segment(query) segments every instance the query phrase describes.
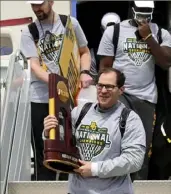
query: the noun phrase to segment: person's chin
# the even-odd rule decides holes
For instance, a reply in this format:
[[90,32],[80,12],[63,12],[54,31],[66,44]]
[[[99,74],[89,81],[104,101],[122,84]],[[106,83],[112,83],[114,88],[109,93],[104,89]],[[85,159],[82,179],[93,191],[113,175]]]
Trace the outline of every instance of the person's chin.
[[42,13],[40,14],[36,14],[36,17],[40,20],[44,20],[45,18],[44,14]]
[[103,98],[105,99],[100,99],[100,102],[99,103],[104,106],[108,104],[109,100],[106,98],[107,99]]
[[43,20],[43,16],[41,15],[36,15],[39,20]]

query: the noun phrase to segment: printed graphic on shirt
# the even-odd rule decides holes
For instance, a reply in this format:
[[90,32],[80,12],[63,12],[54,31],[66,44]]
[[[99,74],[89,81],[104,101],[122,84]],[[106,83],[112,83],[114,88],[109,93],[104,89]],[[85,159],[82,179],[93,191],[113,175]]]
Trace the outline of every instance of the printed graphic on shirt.
[[143,64],[144,63],[148,61],[151,56],[150,48],[148,47],[147,43],[143,41],[139,41],[137,42],[136,38],[128,38],[127,38],[125,43],[124,41],[123,49],[124,53],[128,53],[129,58],[134,62],[136,66],[142,66]]
[[79,130],[78,131],[78,142],[80,151],[83,156],[85,161],[91,161],[92,158],[100,154],[104,149],[105,148],[110,148],[111,142],[109,137],[108,130],[107,128],[99,128],[96,123],[97,122],[91,122],[91,124],[89,125],[81,125]]
[[[48,34],[48,31],[45,35],[45,38],[43,38],[39,40],[38,45],[39,53],[41,54],[42,58],[46,58],[45,57],[50,61],[54,61],[57,65],[58,62],[58,59],[59,55],[60,47],[62,43],[63,38],[63,34],[58,35],[58,36],[54,34],[49,32]],[[42,65],[43,67],[43,64]]]

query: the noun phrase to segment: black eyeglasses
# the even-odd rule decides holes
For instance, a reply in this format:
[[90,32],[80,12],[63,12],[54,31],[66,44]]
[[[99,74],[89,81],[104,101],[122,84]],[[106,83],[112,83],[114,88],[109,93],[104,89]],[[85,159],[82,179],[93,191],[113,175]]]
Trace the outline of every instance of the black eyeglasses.
[[102,90],[104,86],[107,91],[112,91],[114,88],[119,87],[114,85],[108,84],[104,84],[98,83],[96,86],[98,90]]

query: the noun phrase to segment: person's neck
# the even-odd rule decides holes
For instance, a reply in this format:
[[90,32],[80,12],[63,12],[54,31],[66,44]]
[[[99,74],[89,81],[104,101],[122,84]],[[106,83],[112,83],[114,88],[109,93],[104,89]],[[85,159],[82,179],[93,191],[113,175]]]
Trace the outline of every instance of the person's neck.
[[135,26],[133,27],[138,27],[138,25],[134,19],[130,19],[129,21],[130,25]]
[[41,21],[42,24],[51,24],[56,22],[56,18],[55,15],[56,15],[54,11],[52,10],[47,19]]
[[108,107],[104,107],[99,104],[97,106],[99,112],[104,112],[102,113],[108,112],[118,107],[118,100],[117,102]]

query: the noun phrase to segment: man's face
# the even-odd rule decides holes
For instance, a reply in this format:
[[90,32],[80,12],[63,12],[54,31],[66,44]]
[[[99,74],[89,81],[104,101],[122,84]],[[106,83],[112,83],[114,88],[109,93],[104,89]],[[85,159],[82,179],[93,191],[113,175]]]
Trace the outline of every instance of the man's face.
[[153,9],[151,8],[139,8],[133,7],[132,10],[133,10],[134,20],[139,23],[142,23],[143,20],[146,20],[148,23],[151,22],[153,13]]
[[32,8],[32,9],[37,17],[39,21],[40,20],[44,20],[47,19],[50,14],[52,9],[53,1],[44,1],[44,3],[40,4],[31,4]]
[[98,82],[97,87],[97,95],[98,101],[99,103],[101,108],[108,108],[112,107],[116,103],[119,98],[119,97],[123,92],[123,88],[121,88],[119,89],[117,85],[117,76],[115,72],[108,72],[110,73],[105,73],[101,74],[101,75]]

